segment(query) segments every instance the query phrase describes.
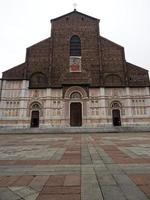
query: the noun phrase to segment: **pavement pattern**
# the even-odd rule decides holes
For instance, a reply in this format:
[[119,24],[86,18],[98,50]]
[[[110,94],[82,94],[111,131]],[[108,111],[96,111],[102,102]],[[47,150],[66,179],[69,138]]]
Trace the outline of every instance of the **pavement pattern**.
[[150,199],[150,133],[121,133],[111,134],[107,133],[103,134],[96,134],[36,134],[0,135],[0,200],[146,200]]

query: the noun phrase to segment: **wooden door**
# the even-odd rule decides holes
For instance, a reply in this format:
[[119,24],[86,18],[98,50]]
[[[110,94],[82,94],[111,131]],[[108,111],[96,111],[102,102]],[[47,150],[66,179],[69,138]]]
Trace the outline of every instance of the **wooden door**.
[[113,119],[113,125],[116,126],[121,126],[121,122],[120,111],[119,109],[116,109],[112,111]]
[[82,104],[79,102],[74,102],[76,103],[71,103],[70,106],[70,125],[73,126],[82,126]]
[[31,122],[31,127],[39,127],[39,111],[32,111]]

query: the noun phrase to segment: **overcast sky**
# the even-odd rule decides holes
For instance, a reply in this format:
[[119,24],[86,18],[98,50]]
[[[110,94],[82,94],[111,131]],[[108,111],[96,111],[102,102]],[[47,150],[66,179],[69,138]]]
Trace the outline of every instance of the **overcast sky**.
[[8,69],[24,62],[25,58],[26,48],[50,36],[50,20],[67,13],[73,11],[73,3],[77,3],[77,10],[86,14],[100,19],[100,31],[101,35],[125,47],[126,60],[143,68],[150,70],[150,0],[94,0],[90,1],[86,0],[0,0],[0,77],[2,72]]

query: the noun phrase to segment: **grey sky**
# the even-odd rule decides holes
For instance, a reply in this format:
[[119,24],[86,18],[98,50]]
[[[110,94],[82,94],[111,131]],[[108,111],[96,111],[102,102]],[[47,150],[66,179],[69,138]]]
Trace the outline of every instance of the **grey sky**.
[[150,0],[94,0],[90,1],[86,0],[0,0],[0,78],[1,76],[1,72],[24,62],[25,58],[26,48],[50,36],[50,19],[57,17],[72,11],[74,2],[78,3],[77,10],[84,13],[100,19],[100,31],[101,35],[125,47],[126,60],[144,68],[150,70],[150,4]]

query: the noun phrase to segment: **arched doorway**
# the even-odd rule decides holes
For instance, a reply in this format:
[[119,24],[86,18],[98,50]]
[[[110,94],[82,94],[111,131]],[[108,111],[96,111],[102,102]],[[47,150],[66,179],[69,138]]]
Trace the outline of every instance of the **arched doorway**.
[[82,104],[79,102],[72,102],[70,105],[70,126],[82,126]]
[[31,127],[39,127],[39,111],[32,111],[31,118]]
[[31,122],[30,126],[33,127],[39,127],[40,123],[41,109],[42,107],[40,103],[38,102],[33,102],[30,106],[31,121]]
[[111,103],[112,115],[112,122],[114,126],[121,126],[121,116],[122,104],[118,101],[114,101]]
[[112,110],[113,121],[113,125],[116,126],[121,126],[121,122],[120,111],[119,109],[114,109],[116,110]]
[[73,87],[69,87],[65,92],[64,97],[66,101],[65,103],[66,111],[65,116],[67,120],[67,125],[72,126],[79,126],[77,127],[84,125],[85,121],[85,117],[87,116],[87,103],[86,99],[88,99],[87,91],[83,88],[79,86],[71,86]]

